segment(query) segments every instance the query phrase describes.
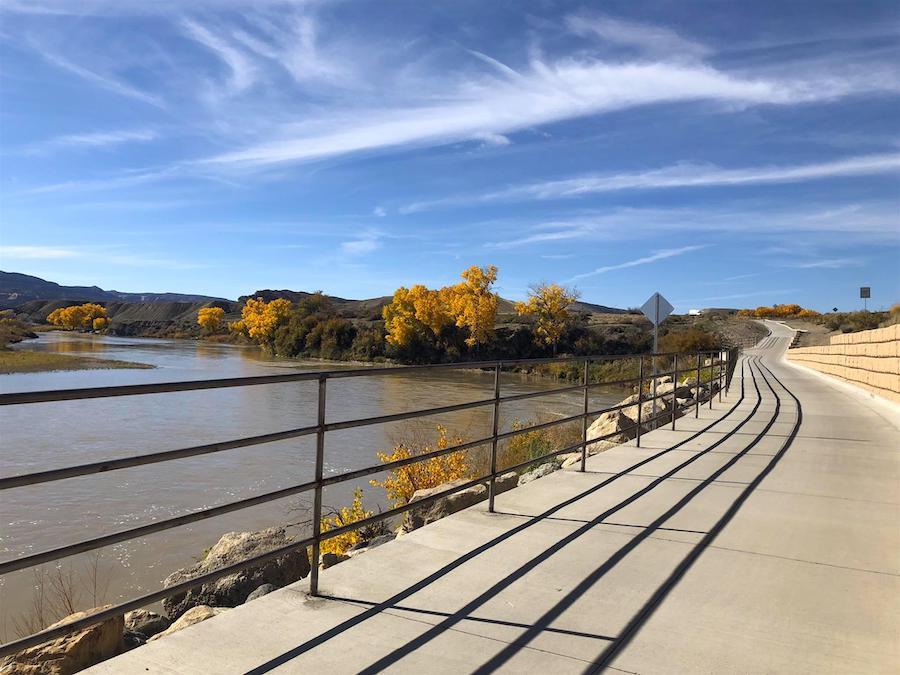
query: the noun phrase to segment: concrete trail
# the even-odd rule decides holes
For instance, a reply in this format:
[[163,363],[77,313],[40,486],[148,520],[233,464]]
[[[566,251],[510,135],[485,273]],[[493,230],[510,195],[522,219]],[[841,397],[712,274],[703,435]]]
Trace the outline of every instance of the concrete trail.
[[781,360],[793,333],[783,326],[769,322],[772,335],[744,354],[727,397],[677,421],[677,430],[661,429],[643,436],[641,449],[630,443],[589,458],[586,472],[560,471],[499,496],[495,515],[482,504],[444,519],[321,573],[322,598],[308,598],[304,581],[89,669],[93,674],[170,673],[518,672],[739,673],[888,673],[900,669],[900,419]]

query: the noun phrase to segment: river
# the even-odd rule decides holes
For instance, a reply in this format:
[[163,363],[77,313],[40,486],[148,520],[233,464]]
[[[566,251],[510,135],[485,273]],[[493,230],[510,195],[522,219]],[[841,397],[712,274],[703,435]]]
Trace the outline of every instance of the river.
[[[316,413],[316,382],[299,382],[236,388],[0,407],[0,477],[95,461],[215,442],[314,424]],[[308,481],[314,473],[314,436],[301,438],[0,492],[0,559],[8,559]],[[287,371],[340,369],[346,364],[267,358],[254,348],[193,341],[111,337],[51,332],[16,347],[146,363],[155,369],[86,370],[0,375],[0,392],[10,392],[275,374]],[[97,564],[105,590],[99,598],[110,602],[158,589],[164,576],[191,563],[224,532],[294,524],[306,519],[305,505],[296,496],[103,549]],[[326,417],[331,421],[388,414],[492,397],[493,374],[474,371],[446,370],[329,380]],[[395,423],[327,433],[325,452],[326,475],[375,464],[377,451],[388,451],[396,441],[416,436],[433,438],[438,422],[467,440],[490,435],[491,409],[486,407],[418,421]],[[15,620],[31,611],[36,576],[24,571],[0,577],[0,640],[15,638]],[[576,414],[582,405],[580,392],[502,404],[501,428],[509,428],[513,422]],[[335,507],[350,503],[353,487],[363,487],[368,509],[387,507],[384,491],[363,481],[327,488],[323,502]],[[506,395],[559,387],[557,382],[504,373],[501,392]],[[63,571],[85,576],[91,566],[86,555],[62,560]],[[620,391],[602,391],[592,397],[592,408],[615,404],[622,396]],[[91,592],[84,588],[78,605],[91,605]]]

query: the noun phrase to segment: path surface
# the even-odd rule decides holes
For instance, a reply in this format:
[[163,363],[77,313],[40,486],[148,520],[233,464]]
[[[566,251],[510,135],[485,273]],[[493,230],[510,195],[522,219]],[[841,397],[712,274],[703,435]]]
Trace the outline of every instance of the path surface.
[[642,447],[621,446],[589,459],[587,472],[561,471],[497,497],[497,514],[489,515],[481,505],[447,518],[321,573],[321,586],[327,598],[309,599],[301,582],[93,668],[91,673],[330,673],[358,672],[463,673],[509,672],[748,673],[890,673],[900,669],[900,425],[896,415],[876,411],[861,400],[781,360],[792,333],[778,324],[770,324],[774,334],[744,354],[726,398],[678,421],[676,431],[660,429],[643,437]]

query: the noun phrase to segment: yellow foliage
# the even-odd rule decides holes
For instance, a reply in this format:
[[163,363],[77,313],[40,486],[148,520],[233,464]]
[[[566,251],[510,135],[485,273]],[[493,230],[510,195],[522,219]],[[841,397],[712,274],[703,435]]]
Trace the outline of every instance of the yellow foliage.
[[442,327],[451,324],[467,328],[469,333],[465,343],[471,347],[490,340],[496,323],[497,295],[491,291],[492,284],[496,281],[497,269],[494,265],[484,268],[473,266],[461,273],[463,282],[437,290],[432,290],[422,285],[416,285],[410,288],[401,287],[396,290],[391,304],[384,307],[382,313],[389,343],[399,347],[407,347],[420,329],[427,328],[436,336],[440,334]]
[[[363,506],[363,491],[357,487],[354,492],[354,498],[351,506],[342,508],[333,515],[321,518],[321,531],[324,533],[352,523],[358,522],[372,516],[373,512],[365,510]],[[343,554],[362,540],[359,530],[351,530],[321,542],[320,553],[328,553]]]
[[93,328],[94,320],[98,318],[105,318],[107,315],[107,311],[103,306],[93,303],[85,303],[85,304],[56,309],[48,315],[47,319],[51,324],[72,330],[76,329],[89,330]]
[[[457,451],[413,463],[391,470],[383,481],[373,480],[369,482],[374,486],[384,488],[395,506],[399,507],[408,503],[416,490],[432,488],[450,481],[473,477],[466,451]],[[445,427],[437,425],[438,437],[436,443],[398,443],[390,454],[379,452],[378,457],[384,463],[401,460],[458,445],[464,442],[461,437],[449,438]]]
[[221,322],[225,313],[224,309],[217,307],[205,307],[198,310],[197,323],[202,328],[208,333],[215,333],[221,326]]
[[291,301],[279,298],[267,303],[263,298],[249,298],[242,309],[242,319],[230,325],[231,330],[242,334],[264,345],[270,343],[278,326],[287,319],[292,308]]
[[497,277],[497,268],[493,264],[486,268],[473,266],[461,273],[464,282],[443,290],[447,295],[457,327],[468,327],[469,335],[465,342],[469,347],[488,342],[492,335],[495,327],[498,296],[490,290]]
[[409,346],[416,332],[415,304],[408,288],[400,287],[395,291],[392,303],[383,308],[382,313],[385,323],[386,339],[389,343],[399,347]]
[[104,317],[98,317],[92,320],[92,327],[94,331],[102,331],[107,329],[109,324],[108,318]]
[[577,300],[577,293],[555,284],[540,284],[529,289],[529,296],[526,302],[518,302],[515,306],[517,312],[521,315],[530,315],[536,318],[536,332],[543,342],[553,347],[555,352],[557,343],[565,331],[571,317],[568,310],[572,303]]
[[821,315],[814,310],[802,308],[799,304],[793,303],[787,304],[776,304],[770,307],[766,306],[761,306],[754,309],[744,309],[737,312],[738,316],[744,316],[760,318],[770,318],[775,317],[782,318],[789,317],[812,318]]

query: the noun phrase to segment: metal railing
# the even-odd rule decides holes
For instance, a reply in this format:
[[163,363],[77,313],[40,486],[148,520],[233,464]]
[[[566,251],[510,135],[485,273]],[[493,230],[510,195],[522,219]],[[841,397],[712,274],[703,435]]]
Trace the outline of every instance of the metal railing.
[[[313,491],[312,535],[286,545],[98,611],[86,617],[0,645],[1,657],[149,604],[301,548],[311,547],[310,594],[318,594],[320,543],[329,539],[426,506],[455,493],[483,483],[488,485],[488,510],[493,513],[497,477],[564,454],[581,451],[580,471],[584,471],[589,446],[633,431],[639,447],[642,433],[670,417],[673,430],[678,412],[676,398],[679,375],[718,383],[719,400],[730,383],[739,351],[726,351],[562,357],[309,372],[222,379],[0,394],[0,406],[153,394],[309,381],[317,381],[317,419],[314,425],[209,444],[143,454],[0,478],[0,491],[235,449],[305,436],[316,435],[314,480],[239,500],[0,562],[2,575],[302,493]],[[325,487],[393,470],[418,462],[482,446],[490,446],[489,473],[416,501],[401,505],[349,524],[322,531],[322,495]],[[488,369],[493,371],[493,394],[491,398],[412,411],[332,422],[326,420],[327,382],[333,379],[403,375],[440,369]],[[492,406],[492,435],[417,455],[328,476],[324,475],[326,433],[333,431],[375,425],[486,407]],[[583,391],[583,409],[575,415],[501,432],[499,422],[503,403]],[[499,442],[524,434],[581,420],[581,441],[511,466],[497,467]],[[504,367],[583,362],[580,384],[505,396],[501,395],[501,373]],[[637,405],[637,421],[629,427],[588,440],[589,418]],[[638,377],[611,381],[590,382],[591,363],[626,359],[638,360]],[[590,390],[619,385],[637,385],[638,401],[590,410]],[[672,376],[671,410],[643,420],[643,403],[663,399],[670,394],[643,396],[645,384],[667,376]],[[671,370],[647,375],[643,364],[649,359],[655,372],[658,362],[672,363]],[[699,391],[695,398],[695,416],[699,415],[700,400]],[[708,403],[712,408],[715,391],[710,386]]]

